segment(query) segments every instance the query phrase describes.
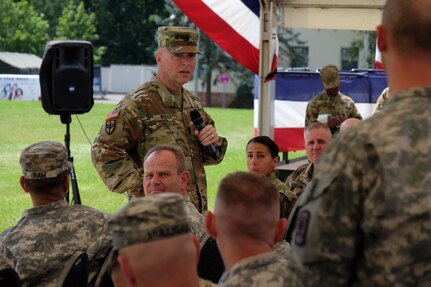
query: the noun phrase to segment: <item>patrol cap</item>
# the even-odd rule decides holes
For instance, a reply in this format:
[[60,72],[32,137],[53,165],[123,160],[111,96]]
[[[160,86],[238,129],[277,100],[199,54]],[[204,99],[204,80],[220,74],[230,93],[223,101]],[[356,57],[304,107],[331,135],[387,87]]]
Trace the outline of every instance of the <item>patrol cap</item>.
[[320,71],[320,75],[323,83],[324,89],[329,89],[333,88],[341,86],[340,85],[340,81],[339,77],[338,68],[334,65],[328,65],[323,67]]
[[197,47],[198,37],[198,33],[193,29],[189,27],[169,26],[158,27],[158,48],[167,48],[170,52],[175,53],[194,53],[201,54],[201,51]]
[[20,164],[22,168],[23,174],[26,179],[38,179],[55,178],[61,173],[72,168],[72,163],[68,161],[68,153],[64,145],[53,141],[42,141],[29,146],[22,151],[20,157]]
[[175,193],[161,193],[155,195],[138,198],[135,198],[117,212],[108,222],[108,229],[111,233],[113,242],[113,249],[119,249],[131,245],[141,243],[146,243],[188,233],[191,231],[183,205],[184,197]]

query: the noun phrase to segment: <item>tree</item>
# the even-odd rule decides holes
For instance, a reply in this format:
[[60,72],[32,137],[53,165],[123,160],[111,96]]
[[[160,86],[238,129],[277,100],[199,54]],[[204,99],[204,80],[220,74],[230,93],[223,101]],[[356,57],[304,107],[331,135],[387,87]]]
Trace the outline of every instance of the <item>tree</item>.
[[129,64],[155,64],[154,53],[157,47],[156,35],[157,27],[156,18],[167,18],[167,13],[164,8],[164,1],[142,0],[124,0],[120,1],[112,0],[93,0],[89,8],[97,14],[97,21],[96,25],[100,38],[95,42],[96,46],[106,46],[107,48],[101,64],[110,64],[114,63]]
[[[58,21],[58,25],[56,28],[56,38],[60,40],[84,40],[88,41],[93,42],[97,41],[99,37],[96,31],[95,22],[96,17],[94,13],[87,13],[84,8],[84,4],[81,0],[78,4],[74,0],[69,0],[68,5],[64,8],[61,16]],[[93,47],[93,57],[95,63],[99,63],[104,52],[107,49],[103,46]]]
[[349,49],[349,56],[352,58],[357,56],[358,51],[363,50],[364,52],[366,62],[368,66],[366,67],[359,67],[361,68],[370,69],[374,69],[375,52],[376,44],[376,31],[361,31],[357,33],[357,38],[351,42]]
[[30,53],[42,56],[48,37],[48,24],[41,14],[38,13],[28,1],[21,1],[16,3],[12,0],[2,0],[0,3],[0,50],[26,53]]
[[38,13],[43,14],[43,16],[49,24],[48,31],[49,39],[54,39],[56,32],[56,28],[58,24],[58,20],[62,13],[65,4],[63,0],[28,0],[29,3],[35,8]]

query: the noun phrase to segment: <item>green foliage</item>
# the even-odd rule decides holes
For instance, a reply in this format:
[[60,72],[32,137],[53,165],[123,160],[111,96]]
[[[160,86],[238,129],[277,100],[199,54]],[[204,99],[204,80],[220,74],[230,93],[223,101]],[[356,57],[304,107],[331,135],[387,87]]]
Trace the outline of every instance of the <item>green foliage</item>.
[[[59,18],[58,25],[56,31],[56,38],[60,40],[84,40],[92,42],[98,41],[99,37],[95,28],[96,17],[95,13],[87,13],[84,7],[84,4],[81,0],[78,4],[73,0],[69,0],[68,5],[64,7],[61,17]],[[99,64],[101,58],[107,47],[100,46],[93,49],[94,62]]]
[[0,50],[35,54],[41,56],[48,38],[48,24],[41,14],[38,13],[29,2],[25,1],[15,2],[12,0],[2,0],[0,3]]
[[97,16],[97,22],[96,26],[100,36],[99,40],[95,42],[96,46],[106,46],[107,48],[101,64],[154,64],[155,62],[153,54],[157,47],[157,42],[155,37],[158,26],[155,19],[166,18],[167,14],[164,8],[164,1],[142,0],[124,0],[120,1],[112,0],[93,0],[90,9],[95,12]]
[[368,66],[366,67],[361,67],[364,68],[373,69],[374,67],[375,54],[376,42],[376,32],[374,31],[369,31],[365,32],[361,31],[362,32],[357,32],[357,38],[352,41],[349,48],[349,55],[351,59],[358,55],[358,51],[359,51],[365,48],[366,54],[366,62]]

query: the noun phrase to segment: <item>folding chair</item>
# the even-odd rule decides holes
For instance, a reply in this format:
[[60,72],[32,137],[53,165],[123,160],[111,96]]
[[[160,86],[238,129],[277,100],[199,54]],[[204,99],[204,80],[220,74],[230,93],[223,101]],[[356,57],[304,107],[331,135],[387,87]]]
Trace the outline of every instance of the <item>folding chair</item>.
[[22,283],[18,275],[14,269],[9,266],[3,265],[4,266],[0,266],[0,286],[15,287],[21,287]]
[[65,266],[58,280],[57,285],[59,287],[88,287],[88,282],[87,284],[89,273],[89,264],[88,257],[86,253],[81,251],[77,251],[74,255],[70,257]]

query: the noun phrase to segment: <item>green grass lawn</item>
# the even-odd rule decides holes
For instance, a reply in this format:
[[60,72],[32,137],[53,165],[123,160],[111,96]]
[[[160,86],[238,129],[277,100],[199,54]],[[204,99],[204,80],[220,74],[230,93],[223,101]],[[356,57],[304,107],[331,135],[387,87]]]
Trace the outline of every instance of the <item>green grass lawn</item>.
[[[23,192],[19,184],[21,173],[19,162],[20,151],[27,146],[35,142],[45,140],[51,140],[65,143],[66,125],[61,123],[59,116],[47,114],[43,109],[40,102],[20,101],[0,101],[0,216],[0,231],[16,223],[19,219],[23,210],[31,207],[31,201],[29,196]],[[91,111],[81,115],[72,115],[72,122],[70,126],[70,149],[74,160],[76,176],[82,203],[100,210],[111,213],[127,202],[126,196],[109,192],[99,177],[91,162],[90,147],[103,122],[105,117],[113,108],[115,104],[97,103],[97,101]],[[225,158],[219,165],[206,167],[208,186],[209,209],[213,208],[217,184],[228,173],[241,170],[246,170],[245,155],[245,144],[253,135],[253,110],[208,108],[208,112],[215,120],[218,133],[228,139],[229,145]],[[304,155],[303,151],[289,154],[289,159]]]

